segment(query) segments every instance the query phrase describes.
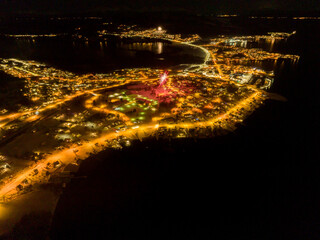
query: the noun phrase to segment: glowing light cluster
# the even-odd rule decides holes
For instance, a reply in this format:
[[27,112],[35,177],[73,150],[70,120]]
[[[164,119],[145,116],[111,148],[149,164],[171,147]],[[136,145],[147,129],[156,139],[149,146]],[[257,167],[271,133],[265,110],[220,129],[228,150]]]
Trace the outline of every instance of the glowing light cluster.
[[160,87],[164,85],[167,81],[168,71],[165,71],[162,75],[161,73],[159,85]]

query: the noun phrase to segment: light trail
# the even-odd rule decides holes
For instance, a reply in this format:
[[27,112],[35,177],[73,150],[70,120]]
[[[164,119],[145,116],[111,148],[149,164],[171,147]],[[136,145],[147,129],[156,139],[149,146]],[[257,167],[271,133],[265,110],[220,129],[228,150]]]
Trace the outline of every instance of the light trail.
[[214,51],[209,51],[209,52],[211,55],[212,60],[214,64],[214,65],[218,71],[221,78],[224,76],[224,75],[221,69],[219,64],[217,64],[216,58],[213,52]]

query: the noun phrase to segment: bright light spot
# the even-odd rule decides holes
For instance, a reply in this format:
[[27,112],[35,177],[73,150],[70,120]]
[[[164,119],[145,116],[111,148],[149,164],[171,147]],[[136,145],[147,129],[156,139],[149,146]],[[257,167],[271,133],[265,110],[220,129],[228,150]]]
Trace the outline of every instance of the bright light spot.
[[58,134],[56,135],[56,139],[62,140],[73,139],[73,137],[71,135],[64,133],[62,134]]
[[162,42],[158,42],[157,45],[157,54],[162,54],[163,50],[163,43]]
[[160,25],[157,29],[158,31],[162,31],[162,27]]
[[160,82],[159,86],[161,86],[166,83],[167,79],[168,73],[166,70],[160,77]]

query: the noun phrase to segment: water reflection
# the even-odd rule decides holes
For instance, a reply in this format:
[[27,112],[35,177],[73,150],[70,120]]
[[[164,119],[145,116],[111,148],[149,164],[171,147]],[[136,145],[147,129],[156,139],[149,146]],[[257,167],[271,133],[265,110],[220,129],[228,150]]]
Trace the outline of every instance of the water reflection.
[[160,41],[150,42],[133,42],[129,40],[114,39],[114,38],[100,40],[76,39],[67,37],[45,38],[35,39],[0,39],[1,48],[0,53],[0,58],[13,58],[29,60],[35,60],[40,62],[44,62],[57,68],[77,73],[98,72],[106,72],[120,68],[145,67],[155,67],[166,68],[170,66],[175,66],[181,64],[186,64],[202,62],[202,51],[196,50],[189,47],[181,46],[178,44],[165,43]]
[[162,54],[163,50],[163,44],[164,43],[160,42],[155,43],[157,44],[157,52],[158,54]]
[[136,42],[132,43],[127,43],[121,42],[117,44],[117,47],[130,50],[137,51],[149,51],[153,52],[157,54],[162,54],[165,44],[162,42],[153,42],[145,43],[147,42],[141,43]]

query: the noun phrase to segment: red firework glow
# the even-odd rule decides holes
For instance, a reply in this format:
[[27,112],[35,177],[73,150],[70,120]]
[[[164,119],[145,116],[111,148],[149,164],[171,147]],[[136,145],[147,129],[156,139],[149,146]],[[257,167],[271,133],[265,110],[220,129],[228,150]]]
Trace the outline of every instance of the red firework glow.
[[165,71],[164,73],[160,75],[160,80],[159,87],[160,87],[166,83],[168,74],[168,71]]

